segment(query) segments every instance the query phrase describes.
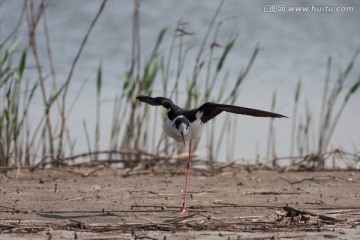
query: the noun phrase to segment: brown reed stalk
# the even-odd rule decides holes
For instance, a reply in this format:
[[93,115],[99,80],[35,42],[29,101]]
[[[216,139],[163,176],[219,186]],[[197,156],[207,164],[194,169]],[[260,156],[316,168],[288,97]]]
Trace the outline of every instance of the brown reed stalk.
[[[26,14],[28,26],[29,34],[29,44],[34,56],[39,77],[39,83],[44,106],[46,106],[48,100],[44,81],[45,81],[42,71],[40,56],[39,57],[36,35],[36,31],[37,25],[43,13],[46,6],[47,0],[42,0],[40,4],[39,9],[37,14],[35,14],[34,5],[34,1],[30,0],[25,2],[26,6]],[[53,134],[52,123],[50,115],[49,110],[45,110],[46,125],[47,129],[50,158],[54,158]],[[42,162],[46,157],[46,153],[45,149],[46,149],[45,145],[46,141],[44,141],[43,146],[44,152],[43,150]]]
[[59,92],[59,94],[62,90],[62,109],[60,113],[61,117],[61,124],[59,136],[59,144],[56,159],[60,159],[63,158],[63,154],[64,150],[63,148],[64,142],[64,137],[66,122],[66,115],[65,117],[66,109],[66,100],[67,94],[72,78],[73,73],[84,48],[90,35],[92,31],[103,11],[106,5],[107,1],[108,0],[103,0],[98,10],[98,11],[90,24],[90,25],[82,41],[75,57],[73,61],[68,75],[65,84],[60,87]]

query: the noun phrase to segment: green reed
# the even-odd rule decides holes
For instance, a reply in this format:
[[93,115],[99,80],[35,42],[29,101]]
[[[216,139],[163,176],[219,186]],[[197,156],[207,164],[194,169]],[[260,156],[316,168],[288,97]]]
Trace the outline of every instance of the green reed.
[[[292,124],[290,158],[293,159],[293,165],[306,159],[305,165],[310,168],[324,169],[325,165],[325,161],[334,153],[342,151],[339,149],[329,150],[332,137],[338,123],[343,113],[351,98],[357,91],[360,85],[360,77],[356,76],[350,79],[349,75],[353,70],[360,51],[358,48],[350,61],[344,66],[339,66],[337,76],[334,80],[331,73],[332,63],[332,59],[328,57],[326,68],[321,104],[318,110],[311,109],[306,98],[304,107],[305,111],[303,116],[298,117],[298,109],[301,92],[301,81],[298,81],[295,89],[294,96],[293,121]],[[314,121],[315,117],[314,112],[319,114],[319,124],[316,130]],[[356,159],[357,153],[351,154],[344,153],[344,155],[350,155]],[[295,146],[297,149],[297,154],[295,154]]]

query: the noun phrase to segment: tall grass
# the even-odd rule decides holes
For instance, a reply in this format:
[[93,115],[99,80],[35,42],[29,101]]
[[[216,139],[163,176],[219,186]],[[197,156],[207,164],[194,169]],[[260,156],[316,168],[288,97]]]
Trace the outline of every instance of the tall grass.
[[[299,101],[301,94],[301,81],[298,82],[295,88],[294,97],[293,118],[291,136],[291,146],[289,159],[292,159],[293,164],[301,163],[308,168],[322,169],[327,166],[325,161],[336,154],[342,158],[351,157],[356,165],[358,157],[358,153],[349,153],[337,148],[330,149],[330,143],[337,125],[343,113],[351,98],[357,91],[360,85],[360,76],[349,79],[350,74],[356,64],[360,49],[357,49],[353,56],[345,66],[339,66],[336,79],[332,79],[331,68],[332,70],[332,59],[328,58],[326,66],[326,71],[324,80],[324,84],[320,109],[311,109],[311,105],[305,98],[304,108],[304,112],[302,116],[298,117],[298,111]],[[319,114],[319,124],[316,130],[314,120],[316,116],[314,112]],[[295,147],[298,152],[295,154]]]
[[[328,64],[326,77],[324,85],[324,90],[320,117],[318,145],[315,164],[315,167],[319,168],[323,168],[325,164],[325,160],[323,154],[329,146],[332,136],[339,120],[344,110],[348,103],[350,98],[355,94],[359,87],[360,83],[360,77],[352,81],[350,88],[344,89],[346,85],[345,85],[349,80],[349,75],[353,68],[355,64],[360,51],[360,49],[357,49],[354,54],[352,58],[345,68],[339,67],[338,75],[336,80],[334,82],[329,94],[328,90],[330,86],[330,69],[331,59],[328,60]],[[341,101],[341,97],[344,92],[345,94],[339,107],[336,110],[336,102]]]
[[[100,63],[95,78],[96,85],[95,128],[90,128],[87,121],[83,120],[84,136],[88,151],[83,153],[74,153],[75,140],[71,134],[71,126],[68,121],[73,105],[68,105],[68,92],[71,85],[74,72],[93,29],[106,6],[106,0],[99,3],[99,9],[90,23],[74,57],[66,79],[58,79],[56,72],[56,65],[53,60],[50,38],[51,31],[48,27],[47,14],[47,0],[37,1],[24,1],[23,15],[27,20],[29,45],[21,51],[18,47],[17,29],[0,44],[0,89],[1,93],[0,112],[0,166],[27,166],[38,167],[68,165],[80,157],[85,161],[98,162],[104,160],[123,163],[123,166],[132,168],[141,161],[166,156],[170,158],[184,150],[182,145],[172,143],[160,133],[161,121],[166,117],[161,108],[151,108],[145,104],[139,104],[133,99],[140,94],[161,95],[171,98],[181,106],[194,107],[202,102],[212,100],[233,105],[238,100],[240,87],[251,70],[260,50],[259,44],[255,45],[251,56],[245,66],[239,66],[240,71],[235,81],[230,81],[227,60],[237,43],[238,33],[234,32],[228,35],[225,41],[218,36],[223,35],[222,26],[233,18],[218,19],[224,1],[220,2],[199,45],[188,45],[195,34],[188,29],[190,24],[181,19],[177,22],[164,27],[159,32],[151,52],[147,57],[143,55],[140,31],[141,4],[140,0],[134,0],[131,52],[129,69],[123,75],[121,93],[114,98],[108,149],[101,149],[102,134],[100,130],[102,124],[108,124],[101,118],[103,91],[103,69]],[[331,83],[331,59],[328,60],[316,147],[312,147],[311,133],[314,116],[309,106],[305,104],[305,117],[299,113],[300,101],[303,91],[300,79],[295,89],[293,119],[290,137],[291,146],[289,158],[296,164],[299,158],[310,155],[313,166],[323,168],[328,155],[324,154],[329,145],[337,124],[346,106],[359,87],[360,79],[352,81],[349,88],[345,89],[350,73],[354,67],[359,50],[344,69],[340,68],[336,82]],[[228,143],[227,158],[230,159],[236,142],[236,119],[228,116],[218,136],[213,127],[206,128],[206,139],[207,159],[212,160],[218,159],[219,149],[224,141]],[[270,119],[266,155],[275,168],[280,158],[276,154],[276,129]],[[38,122],[34,122],[28,115],[35,94],[40,94],[43,111]],[[27,69],[27,60],[31,56],[36,64],[37,79],[24,80],[24,73]],[[195,56],[193,69],[190,74],[184,72],[185,62],[189,61],[191,51]],[[45,49],[38,45],[38,30],[41,26],[44,31]],[[276,111],[276,92],[274,91],[271,110]],[[44,72],[43,63],[49,63],[50,74]],[[13,55],[20,55],[18,63],[12,61]],[[170,47],[166,49],[162,46],[167,39],[170,43]],[[42,50],[46,53],[46,59],[40,59]],[[339,108],[335,108],[342,96],[344,96]],[[44,82],[50,78],[51,84]],[[199,147],[196,141],[194,150]],[[216,124],[216,118],[210,124]]]
[[[26,17],[26,21],[28,29],[28,47],[23,51],[19,65],[15,67],[10,58],[17,53],[15,51],[18,40],[12,38],[17,35],[17,28],[2,42],[0,50],[1,55],[0,84],[0,88],[3,93],[3,101],[1,101],[0,130],[1,141],[0,142],[0,162],[2,166],[8,166],[14,164],[18,166],[27,165],[45,166],[49,164],[56,165],[63,164],[65,149],[72,150],[73,144],[67,124],[65,103],[67,99],[66,94],[71,81],[73,72],[88,38],[105,5],[106,0],[102,2],[99,10],[91,24],[86,34],[77,54],[74,59],[73,63],[66,81],[62,83],[56,78],[56,69],[52,57],[52,51],[47,23],[47,17],[46,12],[48,0],[36,1],[30,0],[24,2],[23,13],[20,18]],[[39,91],[41,97],[43,106],[43,114],[38,123],[29,120],[28,116],[33,97]],[[28,57],[33,57],[37,71],[38,79],[29,81],[23,80],[23,74],[26,69],[26,61]],[[46,51],[47,59],[40,59],[40,51],[45,49],[38,46],[38,38],[37,31],[41,26],[41,22],[45,35]],[[47,74],[43,72],[43,66],[45,61],[49,63],[51,72],[51,76],[53,84],[49,87],[45,82]],[[61,115],[60,128],[54,127],[54,116],[56,119],[56,114]],[[52,108],[56,102],[57,110]],[[11,41],[15,42],[6,48]],[[33,82],[33,86],[29,85]]]
[[[19,40],[15,40],[8,45],[15,33],[13,31],[4,41],[0,43],[0,89],[3,97],[0,106],[0,166],[7,166],[11,164],[11,159],[14,159],[16,165],[22,164],[22,160],[27,151],[22,146],[26,138],[29,137],[28,133],[29,131],[27,123],[28,119],[28,111],[36,89],[38,85],[37,83],[30,87],[28,82],[26,83],[23,82],[23,74],[25,70],[28,52],[27,48],[24,48],[21,54],[20,60],[18,64],[14,64],[12,60],[11,60],[16,51]],[[24,162],[29,162],[28,158],[25,158]]]

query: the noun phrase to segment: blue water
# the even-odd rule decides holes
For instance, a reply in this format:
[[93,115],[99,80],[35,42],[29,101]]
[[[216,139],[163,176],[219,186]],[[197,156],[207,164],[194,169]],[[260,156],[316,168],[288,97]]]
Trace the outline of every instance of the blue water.
[[[356,1],[321,0],[317,1],[245,1],[229,0],[224,2],[218,20],[235,17],[222,25],[219,43],[224,45],[234,31],[239,34],[235,47],[227,59],[225,68],[229,71],[230,82],[244,69],[257,43],[262,47],[249,74],[241,87],[239,99],[236,104],[243,106],[269,110],[273,93],[276,89],[277,97],[276,112],[289,116],[289,120],[275,120],[277,156],[289,156],[294,91],[297,81],[301,78],[303,90],[300,101],[299,116],[304,116],[306,102],[309,104],[313,119],[311,135],[314,140],[318,133],[318,119],[326,67],[327,57],[332,57],[333,63],[331,73],[332,82],[336,79],[339,66],[345,67],[360,44],[360,3]],[[119,1],[109,0],[104,11],[90,37],[75,71],[69,94],[69,105],[73,102],[83,83],[88,81],[69,116],[70,130],[76,141],[75,152],[82,152],[87,150],[82,121],[86,120],[91,134],[94,127],[96,90],[95,85],[97,67],[102,63],[104,84],[101,123],[101,145],[103,150],[109,146],[111,117],[114,97],[121,92],[124,71],[128,70],[131,54],[133,1]],[[162,1],[143,1],[141,7],[141,39],[143,60],[148,58],[160,29],[181,19],[190,23],[187,30],[196,34],[188,38],[184,44],[197,46],[189,51],[182,75],[183,79],[191,78],[195,57],[206,30],[220,1]],[[69,70],[83,37],[101,2],[93,1],[54,0],[49,2],[47,16],[57,77],[59,84],[66,80]],[[239,117],[237,123],[237,135],[234,153],[229,153],[227,146],[230,142],[223,140],[219,161],[229,158],[237,160],[254,158],[258,153],[261,158],[265,157],[268,126],[269,120]],[[358,150],[360,142],[360,94],[356,93],[351,100],[344,112],[331,141],[332,148],[340,146],[350,152]],[[23,1],[6,0],[0,2],[0,40],[13,30],[21,12]],[[345,13],[335,12],[289,12],[288,7],[297,6],[330,6],[353,7],[353,11]],[[43,27],[40,23],[37,32],[39,50],[45,75],[51,76],[46,55]],[[359,58],[349,79],[347,89],[360,77]],[[27,29],[25,21],[20,29],[21,45],[27,44]],[[173,28],[168,33],[161,49],[166,54],[170,45]],[[206,144],[203,138],[199,146],[200,157],[206,157]],[[272,5],[285,7],[285,12],[268,12]],[[38,90],[36,97],[35,111],[41,109],[41,96]],[[226,114],[221,114],[214,127],[221,129]],[[37,76],[35,70],[29,69],[25,75],[29,80]],[[154,92],[161,91],[160,79]],[[34,61],[29,57],[29,66],[34,65]],[[313,140],[311,146],[317,146]],[[37,119],[36,113],[32,119]],[[174,72],[170,77],[174,79]],[[220,135],[218,130],[215,136]]]

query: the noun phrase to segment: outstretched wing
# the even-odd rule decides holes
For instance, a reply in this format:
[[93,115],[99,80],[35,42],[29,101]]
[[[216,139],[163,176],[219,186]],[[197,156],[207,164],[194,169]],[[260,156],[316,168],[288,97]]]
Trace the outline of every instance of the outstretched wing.
[[205,123],[215,117],[223,111],[238,114],[247,115],[257,117],[263,117],[280,118],[284,117],[287,118],[286,116],[279,114],[271,112],[254,109],[237,106],[230,105],[220,104],[210,102],[206,102],[208,103],[205,103],[196,110],[201,113],[202,113],[201,117],[201,121]]
[[139,96],[135,98],[138,99],[140,101],[147,103],[151,105],[156,106],[162,105],[164,107],[169,110],[169,109],[173,109],[175,105],[174,104],[170,99],[162,97],[157,97],[153,98],[149,96]]

